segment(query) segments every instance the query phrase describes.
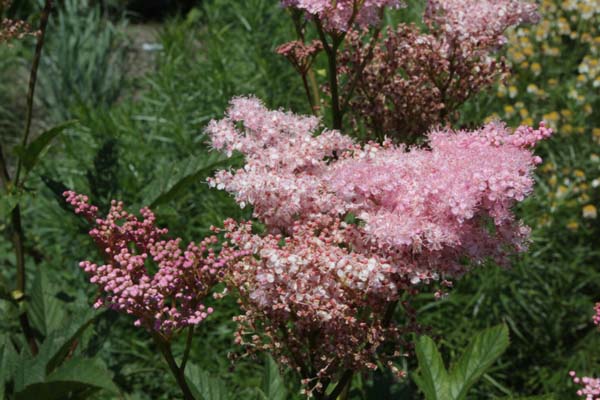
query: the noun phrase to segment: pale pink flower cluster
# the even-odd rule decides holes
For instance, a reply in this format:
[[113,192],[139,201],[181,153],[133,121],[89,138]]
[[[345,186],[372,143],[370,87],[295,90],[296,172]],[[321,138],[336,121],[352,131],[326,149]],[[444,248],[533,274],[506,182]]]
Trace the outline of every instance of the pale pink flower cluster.
[[494,42],[498,45],[503,45],[506,41],[504,31],[511,26],[531,22],[537,22],[539,18],[536,4],[518,0],[428,0],[425,18],[426,23],[437,25],[445,31],[447,37],[460,42]]
[[351,28],[355,24],[361,27],[365,27],[376,25],[380,20],[382,12],[385,7],[396,8],[400,7],[404,3],[399,0],[282,0],[282,5],[304,11],[310,17],[319,19],[328,31],[346,31]]
[[595,324],[600,326],[600,303],[597,303],[595,306],[595,314],[593,318],[594,325]]
[[[407,148],[401,146],[368,144],[362,148],[354,144],[351,139],[335,131],[326,131],[316,137],[318,122],[314,117],[302,117],[280,111],[269,111],[256,98],[240,98],[233,101],[225,119],[211,122],[207,131],[215,148],[241,151],[246,157],[246,166],[236,171],[221,171],[210,181],[212,185],[233,193],[240,204],[254,205],[254,216],[262,221],[271,229],[285,232],[295,219],[319,221],[324,225],[351,212],[364,223],[363,236],[356,239],[365,246],[373,246],[386,254],[402,254],[398,261],[406,266],[407,273],[423,269],[459,272],[460,257],[467,255],[478,261],[493,255],[499,262],[509,246],[522,251],[529,230],[513,220],[511,207],[530,193],[533,183],[532,170],[541,160],[528,149],[538,141],[548,137],[552,132],[542,124],[538,130],[526,127],[519,128],[513,133],[502,124],[492,123],[477,131],[437,131],[429,134],[429,148]],[[409,260],[415,260],[415,253],[433,257],[406,265]],[[496,225],[491,231],[484,221],[489,219]]]
[[[94,227],[89,233],[102,253],[105,264],[99,265],[85,260],[79,264],[91,277],[89,281],[99,287],[102,296],[95,303],[95,307],[105,306],[136,317],[135,325],[158,331],[167,335],[181,328],[202,322],[214,309],[203,304],[203,300],[223,275],[227,258],[218,257],[213,248],[218,239],[213,235],[196,244],[191,242],[185,249],[181,249],[181,239],[167,240],[161,239],[168,231],[155,226],[155,216],[149,209],[143,208],[140,212],[142,220],[124,210],[121,202],[112,202],[110,211],[105,219],[97,217],[98,208],[89,204],[89,197],[70,192],[64,192],[65,199],[74,207],[75,212],[85,217]],[[156,272],[151,274],[148,268],[149,264],[155,264]],[[245,253],[229,252],[229,256],[238,256]]]
[[273,228],[286,229],[299,215],[309,218],[328,213],[337,214],[340,205],[334,195],[327,192],[322,176],[327,169],[327,159],[333,157],[336,152],[353,146],[353,141],[335,131],[325,131],[315,137],[320,121],[315,117],[297,116],[289,112],[277,111],[268,111],[256,98],[237,98],[232,101],[226,118],[219,121],[211,121],[207,129],[214,148],[226,151],[229,156],[234,151],[240,151],[246,158],[245,167],[236,171],[220,171],[209,182],[212,186],[234,193],[240,206],[250,205],[254,207],[254,215]]
[[575,371],[571,371],[570,375],[572,378],[574,383],[583,386],[583,387],[577,391],[577,396],[583,397],[587,400],[600,400],[600,378],[578,377]]
[[[227,222],[228,251],[244,250],[253,254],[231,264],[228,274],[229,287],[239,292],[244,313],[239,319],[239,342],[248,343],[242,336],[251,335],[251,348],[268,350],[279,355],[281,361],[302,370],[309,363],[315,368],[302,374],[307,379],[331,379],[340,368],[374,368],[381,341],[398,341],[397,327],[389,327],[385,317],[388,307],[418,284],[460,275],[468,268],[464,258],[477,262],[491,257],[502,263],[506,254],[525,248],[529,230],[514,219],[511,208],[531,192],[533,168],[542,161],[532,154],[531,147],[552,133],[543,124],[537,129],[522,127],[513,132],[500,123],[492,123],[477,131],[438,130],[429,134],[428,147],[408,148],[390,143],[358,145],[337,131],[325,131],[318,135],[318,119],[267,109],[255,98],[233,99],[225,119],[211,122],[207,131],[215,148],[240,152],[246,156],[246,166],[236,171],[221,171],[210,181],[213,186],[233,193],[240,204],[254,206],[254,216],[268,227],[265,235],[252,232],[250,225]],[[302,359],[312,354],[319,356],[310,360]]]

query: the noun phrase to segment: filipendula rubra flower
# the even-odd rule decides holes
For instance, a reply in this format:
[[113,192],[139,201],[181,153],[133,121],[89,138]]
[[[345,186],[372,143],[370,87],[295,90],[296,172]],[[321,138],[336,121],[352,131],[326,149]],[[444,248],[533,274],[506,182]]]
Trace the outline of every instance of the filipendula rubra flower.
[[[581,397],[585,398],[585,400],[600,400],[600,378],[584,377],[578,377],[576,371],[571,371],[569,373],[575,384],[582,386],[582,388],[577,391],[577,395]],[[594,324],[600,326],[600,303],[597,303],[594,308],[595,314],[593,317]]]
[[308,18],[316,18],[320,20],[326,30],[331,31],[346,31],[356,25],[362,28],[377,24],[381,17],[384,7],[397,8],[404,4],[399,0],[282,0],[282,5],[286,7],[291,7],[302,11],[306,14]]
[[506,41],[504,33],[510,26],[537,21],[536,5],[518,0],[429,0],[422,22],[428,29],[420,28],[413,24],[400,24],[394,28],[390,27],[378,41],[372,42],[369,38],[372,34],[370,30],[352,31],[346,36],[346,44],[340,55],[338,66],[339,75],[356,80],[342,96],[346,98],[354,116],[354,122],[361,121],[372,132],[380,136],[386,135],[400,142],[415,142],[415,136],[422,136],[431,126],[457,120],[459,107],[470,98],[508,74],[508,68],[498,51]]
[[[85,260],[79,264],[90,277],[91,282],[99,287],[101,294],[93,306],[97,308],[103,306],[134,316],[136,325],[160,332],[167,336],[179,329],[200,323],[214,310],[204,305],[203,301],[223,275],[227,258],[219,257],[213,248],[217,240],[216,236],[207,237],[197,244],[192,242],[182,249],[180,239],[163,239],[169,230],[155,226],[155,215],[147,207],[140,210],[141,220],[125,211],[122,203],[113,201],[107,216],[103,219],[97,216],[99,209],[89,203],[88,197],[70,191],[63,193],[66,199],[74,208],[75,213],[83,216],[93,227],[89,233],[97,245],[104,258],[104,264],[100,265]],[[245,252],[230,252],[229,256],[241,255]],[[157,271],[151,274],[150,267]]]
[[250,224],[227,222],[225,226],[229,243],[225,251],[249,251],[252,255],[232,263],[227,275],[230,287],[239,293],[243,315],[237,318],[239,325],[238,341],[253,350],[267,349],[300,372],[310,390],[323,391],[328,381],[339,379],[341,371],[375,368],[377,363],[400,355],[402,332],[415,329],[414,317],[407,311],[404,327],[390,322],[390,312],[404,295],[415,293],[418,284],[460,276],[473,264],[491,258],[503,263],[508,254],[526,248],[528,229],[513,218],[511,207],[531,192],[533,184],[532,171],[541,161],[530,149],[552,133],[543,124],[537,129],[522,127],[513,132],[500,123],[492,123],[477,131],[435,131],[428,134],[428,146],[407,148],[390,143],[358,145],[337,131],[319,131],[319,120],[281,111],[269,111],[255,98],[233,99],[225,119],[210,122],[207,132],[214,147],[229,152],[238,151],[246,156],[246,166],[236,171],[220,171],[210,181],[211,185],[232,192],[240,204],[254,206],[254,216],[267,227],[265,235],[253,232]]

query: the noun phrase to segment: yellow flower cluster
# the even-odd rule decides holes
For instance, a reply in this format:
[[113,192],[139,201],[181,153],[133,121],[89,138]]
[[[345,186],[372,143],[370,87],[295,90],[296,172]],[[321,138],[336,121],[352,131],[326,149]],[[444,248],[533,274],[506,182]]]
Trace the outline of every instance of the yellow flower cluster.
[[541,21],[536,25],[520,27],[509,33],[509,44],[507,52],[507,58],[514,72],[512,78],[504,84],[499,85],[497,95],[504,103],[502,117],[515,124],[523,123],[527,121],[544,119],[560,134],[586,133],[600,127],[588,121],[594,112],[594,105],[600,93],[600,5],[599,0],[542,0],[540,6]]
[[541,171],[541,178],[545,183],[539,198],[545,211],[538,221],[541,226],[550,226],[577,231],[592,226],[599,217],[600,197],[600,109],[597,109],[600,103],[600,0],[541,0],[539,6],[542,19],[537,25],[519,27],[508,33],[509,41],[506,57],[514,73],[507,81],[499,85],[497,90],[498,106],[488,120],[499,118],[508,121],[511,125],[532,124],[544,119],[555,131],[555,136],[550,145],[550,153],[559,156],[544,164]]

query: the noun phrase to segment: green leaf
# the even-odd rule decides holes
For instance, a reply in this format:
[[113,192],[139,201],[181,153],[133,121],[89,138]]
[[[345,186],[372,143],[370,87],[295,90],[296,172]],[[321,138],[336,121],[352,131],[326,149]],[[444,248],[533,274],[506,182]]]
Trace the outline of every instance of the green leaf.
[[27,171],[31,171],[35,166],[41,157],[43,152],[48,148],[54,138],[60,134],[65,130],[73,126],[78,122],[75,121],[69,121],[52,128],[44,132],[31,142],[26,148],[19,151],[22,162]]
[[448,375],[441,356],[437,349],[434,341],[427,336],[423,336],[418,339],[416,347],[416,351],[419,367],[419,374],[414,376],[413,379],[425,396],[426,400],[449,400],[449,390]]
[[7,335],[2,335],[0,338],[0,399],[5,399],[5,384],[13,379],[13,375],[19,358],[18,354],[12,343]]
[[22,199],[22,194],[9,192],[10,193],[3,193],[0,198],[0,220],[6,220],[9,216],[12,211],[19,203]]
[[471,342],[457,363],[452,368],[450,374],[450,390],[451,398],[455,400],[462,400],[466,399],[468,391],[486,371],[500,356],[508,348],[509,342],[509,338],[508,327],[504,324],[485,330],[477,334]]
[[171,168],[167,173],[165,179],[155,183],[151,186],[145,203],[150,205],[150,207],[155,207],[167,203],[181,194],[191,185],[206,177],[216,169],[221,166],[227,165],[231,163],[231,159],[220,153],[212,152],[202,159],[195,157],[189,158],[178,163]]
[[44,364],[46,373],[50,373],[60,365],[73,347],[76,345],[76,342],[96,318],[104,312],[104,310],[100,311],[92,310],[87,308],[72,318],[65,322],[62,328],[51,332],[40,347],[39,353],[37,358],[41,360]]
[[186,380],[196,399],[199,400],[226,400],[230,399],[229,393],[226,384],[220,379],[211,375],[194,364],[188,363],[185,373]]
[[270,356],[266,356],[267,360],[263,377],[262,386],[262,392],[266,400],[284,400],[288,398],[288,392],[278,366],[276,362]]
[[61,367],[51,374],[42,382],[32,384],[27,386],[16,394],[16,400],[24,399],[56,400],[66,398],[70,393],[91,392],[99,390],[105,390],[112,393],[119,393],[118,387],[114,384],[110,372],[101,364],[94,360],[77,357],[66,362]]
[[53,331],[59,328],[63,323],[65,316],[64,307],[63,303],[56,298],[52,287],[48,279],[46,271],[43,267],[37,268],[36,275],[32,288],[30,303],[28,305],[28,315],[33,326],[46,337]]

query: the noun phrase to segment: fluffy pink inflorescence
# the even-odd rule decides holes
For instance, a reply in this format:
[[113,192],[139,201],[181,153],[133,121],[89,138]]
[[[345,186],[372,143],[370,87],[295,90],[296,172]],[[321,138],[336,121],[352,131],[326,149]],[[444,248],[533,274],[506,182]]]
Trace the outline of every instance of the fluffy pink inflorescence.
[[367,27],[377,24],[380,20],[382,11],[385,7],[398,8],[404,3],[399,0],[282,0],[282,5],[286,7],[291,7],[303,11],[310,17],[319,19],[328,31],[346,31],[351,28],[355,24],[361,27]]
[[267,110],[256,98],[237,98],[232,100],[226,119],[218,121],[211,121],[207,129],[214,148],[226,151],[230,156],[235,149],[245,155],[246,161],[244,168],[234,171],[220,171],[209,182],[212,186],[234,193],[238,202],[243,207],[248,204],[254,206],[254,215],[273,228],[285,229],[290,226],[297,216],[316,217],[325,213],[337,214],[341,206],[334,195],[327,192],[323,176],[328,167],[327,159],[333,157],[335,153],[353,146],[353,141],[335,131],[325,131],[315,137],[320,121],[314,117],[297,116],[288,112]]
[[575,371],[571,371],[570,375],[572,378],[574,383],[582,386],[582,388],[577,391],[578,396],[585,398],[587,400],[600,400],[600,378],[578,377]]
[[[140,210],[142,220],[124,211],[122,202],[112,202],[110,211],[105,219],[97,217],[98,208],[89,204],[89,197],[69,191],[64,193],[67,202],[73,206],[76,213],[85,217],[94,227],[89,233],[103,254],[105,262],[102,266],[85,260],[79,264],[91,277],[90,281],[99,287],[102,295],[95,303],[95,307],[105,306],[136,317],[135,326],[141,326],[168,334],[183,327],[198,324],[214,311],[204,305],[203,300],[223,275],[227,258],[219,257],[212,248],[217,241],[215,236],[208,237],[197,244],[191,243],[182,251],[181,239],[161,240],[168,230],[155,227],[155,215],[147,207]],[[156,272],[151,275],[147,266],[151,263],[156,264]],[[228,252],[230,256],[240,255],[245,253]]]
[[600,303],[597,303],[595,306],[595,314],[593,318],[594,325],[595,324],[600,326]]
[[[234,194],[239,203],[254,205],[254,216],[263,221],[271,230],[284,232],[295,220],[318,221],[324,225],[351,212],[364,222],[360,235],[354,235],[355,245],[369,252],[375,251],[387,257],[395,256],[409,274],[424,273],[423,268],[439,272],[461,272],[461,258],[466,255],[475,260],[494,257],[500,262],[503,255],[515,249],[522,250],[525,246],[528,229],[514,220],[511,207],[530,193],[533,183],[532,170],[541,161],[529,148],[552,133],[542,124],[538,130],[527,127],[520,127],[513,133],[501,123],[492,123],[477,131],[434,131],[429,134],[429,147],[408,149],[402,146],[369,144],[361,148],[350,139],[333,130],[314,137],[319,121],[312,117],[301,117],[279,111],[269,111],[255,98],[234,99],[225,119],[211,123],[207,131],[215,148],[241,151],[246,157],[246,167],[237,171],[222,171],[210,180],[211,184]],[[488,220],[496,227],[489,231]]]
[[[239,325],[238,341],[255,350],[266,349],[279,356],[280,361],[296,367],[306,379],[334,379],[336,372],[345,369],[373,368],[379,360],[381,344],[387,340],[397,344],[401,337],[398,328],[386,321],[388,307],[398,301],[404,293],[412,293],[418,284],[460,276],[468,267],[467,259],[472,263],[491,258],[502,263],[508,254],[525,249],[529,230],[513,218],[511,207],[531,193],[533,168],[542,161],[530,149],[552,133],[543,124],[537,129],[522,127],[512,132],[503,124],[493,123],[475,131],[436,130],[430,133],[427,148],[397,146],[388,141],[383,144],[369,143],[361,147],[337,131],[325,131],[318,136],[318,119],[267,109],[255,98],[233,99],[225,119],[211,122],[207,130],[214,147],[229,152],[236,150],[246,156],[246,166],[236,171],[220,171],[209,183],[232,193],[240,204],[254,206],[254,216],[267,226],[267,234],[253,233],[250,224],[225,223],[228,242],[223,252],[245,250],[251,254],[232,263],[226,279],[230,288],[239,292],[244,314],[237,318]],[[311,373],[302,371],[309,364],[315,366]],[[312,359],[302,359],[312,354],[318,355]]]
[[506,41],[504,31],[511,26],[522,23],[537,22],[539,17],[536,12],[537,8],[536,4],[518,0],[429,0],[427,6],[425,17],[425,23],[434,24],[442,28],[446,33],[447,37],[460,42],[468,41],[473,42],[494,42],[498,45],[503,45]]

